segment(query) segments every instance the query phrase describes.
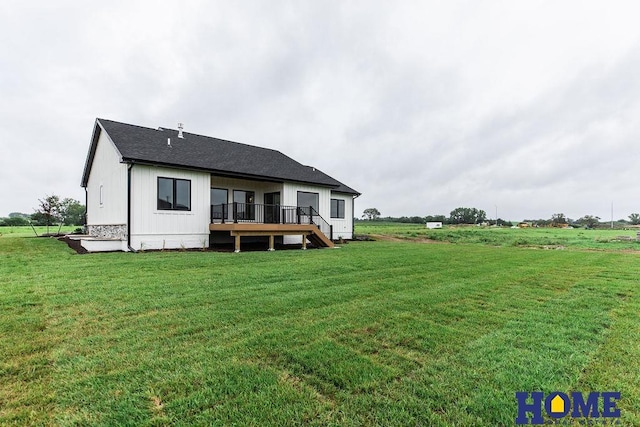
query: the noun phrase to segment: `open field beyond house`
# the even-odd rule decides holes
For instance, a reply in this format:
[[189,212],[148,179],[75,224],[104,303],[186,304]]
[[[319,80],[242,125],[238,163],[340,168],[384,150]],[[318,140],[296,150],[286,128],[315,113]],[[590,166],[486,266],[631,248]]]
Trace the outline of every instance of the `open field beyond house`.
[[[456,241],[455,230],[429,231],[454,234],[445,239],[420,234],[422,229],[386,231],[400,241],[353,242],[336,249],[230,253],[206,252],[158,252],[77,255],[60,241],[13,232],[0,237],[0,425],[379,425],[472,426],[515,425],[517,391],[620,391],[621,425],[640,425],[640,256],[635,242],[617,242],[614,237],[628,232],[603,233],[597,230],[488,230]],[[415,238],[459,242],[452,244],[420,244]],[[381,234],[385,231],[362,228],[359,233]]]
[[637,239],[640,228],[632,228],[622,230],[603,227],[595,229],[530,228],[520,229],[514,229],[507,227],[479,227],[470,225],[456,226],[445,226],[441,229],[426,229],[425,224],[409,224],[371,221],[364,221],[357,224],[356,231],[360,234],[379,236],[383,238],[393,237],[409,241],[426,241],[457,243],[476,243],[495,246],[507,246],[550,249],[585,249],[615,251],[640,251],[640,243]]

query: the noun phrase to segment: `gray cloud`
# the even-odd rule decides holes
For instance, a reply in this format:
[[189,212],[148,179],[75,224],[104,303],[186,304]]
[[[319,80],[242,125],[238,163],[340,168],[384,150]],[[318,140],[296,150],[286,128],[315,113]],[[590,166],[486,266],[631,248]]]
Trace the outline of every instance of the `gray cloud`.
[[382,2],[248,2],[244,3],[189,1],[171,4],[143,1],[116,1],[101,5],[72,2],[4,2],[0,9],[0,94],[0,179],[3,195],[0,199],[0,214],[31,210],[47,192],[84,199],[79,182],[95,117],[101,117],[154,127],[185,123],[189,131],[278,149],[306,164],[312,164],[365,193],[356,202],[357,211],[374,205],[385,215],[446,214],[458,206],[474,206],[510,219],[549,217],[557,211],[573,217],[592,214],[608,217],[612,200],[619,218],[640,210],[633,188],[640,103],[640,30],[634,20],[640,7],[631,1],[546,3],[404,2],[398,5]]

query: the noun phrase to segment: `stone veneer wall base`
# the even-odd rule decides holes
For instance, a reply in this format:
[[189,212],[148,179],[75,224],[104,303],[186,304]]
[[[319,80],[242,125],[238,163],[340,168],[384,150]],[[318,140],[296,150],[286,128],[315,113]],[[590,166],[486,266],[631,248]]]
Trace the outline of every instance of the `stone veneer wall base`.
[[125,240],[127,237],[127,226],[124,224],[120,225],[88,225],[87,230],[88,234],[93,237]]

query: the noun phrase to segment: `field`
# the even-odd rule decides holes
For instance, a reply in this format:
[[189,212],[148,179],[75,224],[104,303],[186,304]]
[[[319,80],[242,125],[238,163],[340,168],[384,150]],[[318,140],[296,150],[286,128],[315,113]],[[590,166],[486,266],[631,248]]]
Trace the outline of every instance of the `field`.
[[410,241],[425,239],[442,242],[457,243],[476,243],[488,245],[522,247],[553,248],[557,249],[572,248],[603,250],[631,250],[640,251],[640,243],[635,239],[640,228],[621,230],[605,228],[591,229],[571,229],[537,228],[514,229],[499,227],[455,226],[445,226],[441,229],[427,230],[424,224],[410,224],[379,222],[360,222],[357,226],[357,233],[372,235],[392,236]]
[[419,227],[386,225],[358,226],[358,234],[386,234],[385,240],[347,243],[338,249],[239,253],[195,252],[160,252],[77,255],[56,239],[29,237],[29,232],[0,230],[0,425],[381,425],[470,426],[514,425],[517,391],[620,391],[621,425],[640,425],[640,256],[635,241],[616,241],[615,236],[636,232],[585,230],[435,230],[448,238],[438,238]]

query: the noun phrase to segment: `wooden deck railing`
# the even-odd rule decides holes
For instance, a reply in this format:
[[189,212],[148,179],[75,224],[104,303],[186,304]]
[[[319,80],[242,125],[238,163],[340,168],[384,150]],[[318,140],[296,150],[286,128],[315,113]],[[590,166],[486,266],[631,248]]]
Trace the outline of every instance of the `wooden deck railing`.
[[333,227],[312,207],[302,207],[264,204],[253,204],[235,202],[231,203],[211,205],[210,220],[212,224],[219,223],[223,224],[228,223],[283,224],[315,224],[322,233],[326,235],[329,239],[333,240]]

